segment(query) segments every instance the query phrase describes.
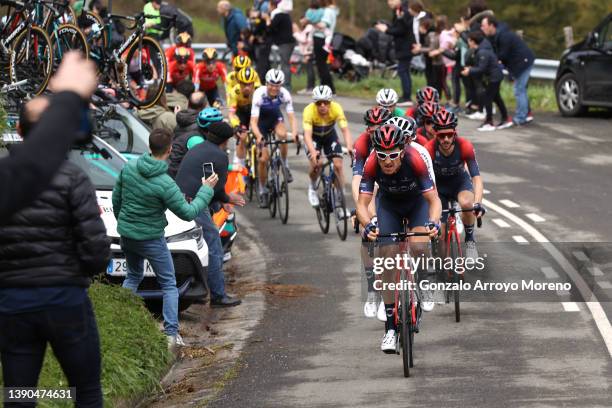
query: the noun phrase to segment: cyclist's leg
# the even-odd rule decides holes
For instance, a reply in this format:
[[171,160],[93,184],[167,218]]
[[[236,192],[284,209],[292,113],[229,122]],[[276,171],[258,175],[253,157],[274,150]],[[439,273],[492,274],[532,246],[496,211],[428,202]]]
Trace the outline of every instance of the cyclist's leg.
[[325,155],[333,161],[334,169],[337,179],[337,184],[340,189],[344,192],[345,180],[343,168],[343,164],[342,147],[338,139],[337,135],[334,130],[332,133],[324,137],[325,144],[324,145],[324,151]]
[[[467,173],[464,173],[457,185],[456,192],[457,201],[462,209],[472,209],[474,205],[474,194],[471,179]],[[473,235],[474,231],[475,215],[471,212],[461,212],[461,219],[464,225],[465,231],[465,241],[474,241]]]
[[[236,144],[235,157],[237,162],[244,165],[244,161],[246,157],[246,139],[248,133],[244,132],[239,135],[239,139]],[[236,111],[236,116],[238,116],[240,122],[240,126],[244,127],[247,130],[250,122],[250,105],[249,110],[247,110],[239,107]]]
[[307,155],[309,159],[309,176],[313,189],[315,188],[314,186],[320,174],[323,162],[321,151],[322,149],[322,145],[320,139],[316,137],[313,137],[313,144],[315,149],[318,153],[318,160],[316,166],[312,164],[310,152],[309,153],[307,149]]
[[[420,282],[425,279],[429,279],[428,273],[435,273],[435,268],[429,268],[427,260],[430,256],[431,252],[429,246],[429,237],[426,236],[410,237],[410,248],[411,256],[415,261],[415,272],[416,282]],[[426,200],[420,195],[413,203],[407,217],[409,221],[408,226],[411,232],[426,232],[426,224],[429,220],[429,206]],[[424,311],[431,311],[434,307],[434,297],[435,293],[431,291],[420,291],[421,304]]]
[[[278,121],[274,127],[274,130],[278,140],[282,140],[283,141],[287,140],[287,130],[284,122],[282,119],[282,115],[279,114],[280,116]],[[286,167],[288,167],[287,155],[288,151],[288,145],[283,143],[280,147],[281,157]]]
[[[258,149],[259,158],[258,156],[258,164],[259,178],[261,191],[264,191],[266,182],[268,176],[267,167],[270,156],[270,151],[267,146],[260,146]],[[262,142],[268,142],[270,133],[275,125],[270,123],[270,119],[260,115],[257,125],[261,133],[264,137]]]

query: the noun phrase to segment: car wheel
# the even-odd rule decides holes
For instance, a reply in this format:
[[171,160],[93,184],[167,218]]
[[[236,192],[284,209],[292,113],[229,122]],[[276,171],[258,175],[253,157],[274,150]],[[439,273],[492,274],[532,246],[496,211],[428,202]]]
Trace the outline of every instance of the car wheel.
[[587,108],[582,105],[581,100],[582,95],[581,94],[582,91],[575,75],[571,73],[568,73],[561,77],[557,84],[556,93],[557,102],[560,113],[564,116],[569,116],[571,117],[580,115],[586,112]]

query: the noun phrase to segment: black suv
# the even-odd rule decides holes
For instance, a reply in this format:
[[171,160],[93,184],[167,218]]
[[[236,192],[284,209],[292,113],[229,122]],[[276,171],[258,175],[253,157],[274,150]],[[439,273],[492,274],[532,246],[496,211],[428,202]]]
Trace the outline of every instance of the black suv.
[[605,107],[612,108],[612,12],[582,41],[572,46],[563,53],[555,80],[555,90],[558,108],[562,116],[576,116],[586,112],[589,107]]

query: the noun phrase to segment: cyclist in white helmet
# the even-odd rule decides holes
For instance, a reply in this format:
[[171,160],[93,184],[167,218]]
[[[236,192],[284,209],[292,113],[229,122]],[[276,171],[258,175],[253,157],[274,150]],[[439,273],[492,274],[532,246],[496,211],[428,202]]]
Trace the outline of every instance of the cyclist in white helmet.
[[376,102],[378,106],[384,107],[392,112],[393,116],[400,117],[404,117],[406,112],[397,106],[399,98],[397,93],[394,89],[388,88],[383,88],[378,91],[376,98]]
[[[267,206],[269,193],[266,188],[267,172],[267,164],[270,156],[269,149],[264,145],[273,131],[278,140],[287,140],[287,130],[281,110],[284,106],[290,123],[293,138],[297,141],[298,129],[290,93],[282,86],[285,79],[283,72],[277,69],[271,69],[265,74],[266,85],[258,88],[254,93],[251,108],[250,128],[255,136],[260,154],[258,163],[260,202],[263,206]],[[283,143],[280,148],[283,161],[288,171],[288,183],[294,180],[289,170],[287,158],[288,146]]]
[[338,177],[340,187],[344,192],[345,181],[343,166],[342,148],[335,129],[337,123],[343,135],[346,147],[352,158],[353,150],[353,142],[346,117],[340,104],[332,100],[333,96],[331,88],[325,84],[314,88],[312,96],[313,102],[306,106],[303,112],[303,122],[304,138],[310,163],[310,181],[308,193],[310,203],[314,208],[320,204],[315,187],[323,161],[320,152],[322,151],[329,159],[333,160],[334,170]]

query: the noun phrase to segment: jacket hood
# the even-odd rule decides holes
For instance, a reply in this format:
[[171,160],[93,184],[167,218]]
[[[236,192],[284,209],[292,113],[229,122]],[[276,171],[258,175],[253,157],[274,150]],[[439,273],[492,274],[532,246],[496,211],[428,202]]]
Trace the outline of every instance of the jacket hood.
[[478,48],[480,50],[485,50],[490,52],[494,52],[493,48],[489,40],[485,38],[481,43]]
[[180,110],[176,115],[177,125],[182,128],[186,128],[190,126],[195,124],[198,115],[198,111],[192,109]]
[[151,178],[163,174],[167,172],[168,166],[166,162],[158,160],[152,157],[151,153],[147,153],[138,158],[136,165],[138,171],[142,176],[146,178]]
[[155,105],[147,109],[141,110],[140,109],[138,113],[139,115],[144,121],[152,121],[154,120],[163,113],[168,112],[166,109],[161,106],[157,105]]

